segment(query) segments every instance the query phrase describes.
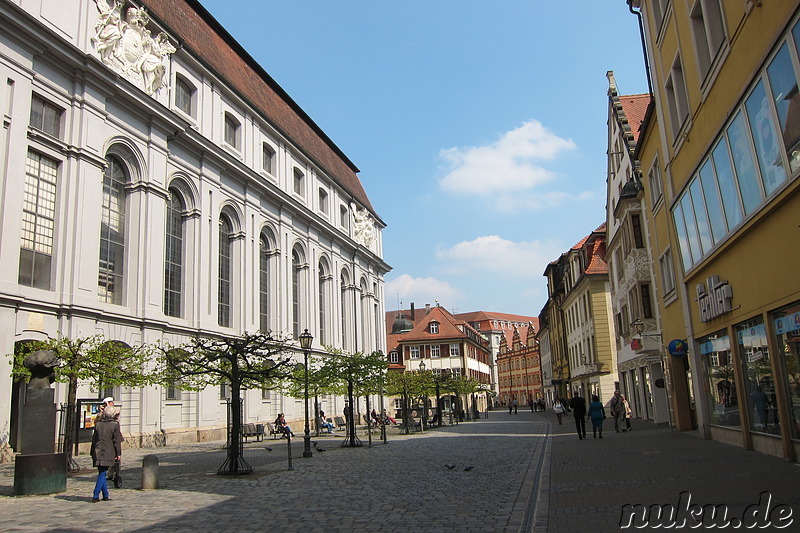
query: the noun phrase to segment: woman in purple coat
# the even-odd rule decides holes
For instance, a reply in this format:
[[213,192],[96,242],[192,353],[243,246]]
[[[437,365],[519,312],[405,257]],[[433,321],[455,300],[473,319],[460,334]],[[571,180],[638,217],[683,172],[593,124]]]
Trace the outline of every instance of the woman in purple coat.
[[97,420],[92,440],[91,453],[93,463],[98,469],[98,475],[93,494],[92,502],[98,502],[102,492],[102,501],[110,501],[107,480],[107,471],[122,454],[121,445],[124,439],[121,433],[119,422],[115,419],[118,415],[118,408],[111,406],[107,406]]

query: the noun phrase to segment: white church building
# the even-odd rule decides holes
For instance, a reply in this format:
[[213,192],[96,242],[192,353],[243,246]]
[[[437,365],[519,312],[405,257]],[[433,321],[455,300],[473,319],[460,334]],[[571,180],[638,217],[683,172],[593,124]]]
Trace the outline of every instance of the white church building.
[[[0,178],[0,448],[13,448],[24,386],[10,378],[15,343],[61,336],[76,338],[97,335],[132,346],[166,341],[176,345],[196,335],[235,335],[261,330],[296,336],[306,328],[314,335],[314,351],[328,344],[351,352],[385,350],[384,275],[391,269],[382,258],[382,222],[362,187],[356,166],[196,0],[5,0],[0,3]],[[99,391],[84,382],[78,398],[99,398],[110,393],[122,404],[122,430],[133,444],[166,434],[167,442],[225,437],[226,387],[183,393],[164,387]],[[272,421],[280,411],[290,420],[303,418],[303,401],[260,390],[245,393],[245,422]],[[340,398],[324,397],[322,409],[340,415],[345,402]],[[65,401],[66,386],[56,384],[58,402]]]

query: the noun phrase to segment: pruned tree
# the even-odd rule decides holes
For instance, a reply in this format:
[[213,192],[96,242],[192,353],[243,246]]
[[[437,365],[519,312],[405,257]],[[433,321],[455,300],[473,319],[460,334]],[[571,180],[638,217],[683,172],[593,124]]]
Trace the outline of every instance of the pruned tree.
[[195,337],[186,343],[179,346],[164,344],[158,346],[162,370],[161,381],[166,384],[175,382],[178,388],[198,391],[214,385],[228,384],[230,388],[230,418],[226,460],[217,473],[231,475],[251,473],[253,468],[244,460],[242,453],[242,391],[248,389],[274,389],[290,376],[295,366],[292,356],[298,349],[294,341],[267,333],[245,333],[236,337]]
[[64,425],[65,432],[61,451],[67,454],[68,466],[72,471],[78,468],[72,457],[75,442],[77,405],[77,392],[80,381],[91,381],[98,390],[116,386],[140,387],[152,383],[157,379],[156,375],[148,369],[147,362],[151,353],[146,346],[131,347],[121,342],[106,340],[101,334],[86,337],[70,338],[62,336],[45,340],[26,343],[15,352],[14,375],[18,378],[28,377],[29,373],[22,363],[26,356],[35,350],[52,350],[60,362],[55,372],[55,381],[68,384]]
[[403,413],[403,422],[405,434],[410,434],[409,423],[410,398],[424,394],[427,391],[429,386],[428,382],[429,378],[425,376],[425,372],[412,371],[393,372],[388,372],[386,386],[387,395],[402,397]]
[[326,349],[331,356],[325,359],[324,366],[324,371],[330,380],[329,384],[336,393],[347,395],[351,409],[351,414],[348,418],[348,436],[342,446],[358,446],[359,442],[356,436],[354,414],[352,410],[355,394],[366,395],[379,391],[385,377],[387,366],[385,358],[381,352],[375,352],[368,354],[362,352],[350,353],[326,345]]
[[[476,379],[464,376],[453,376],[449,382],[449,387],[457,397],[458,407],[458,416],[463,422],[461,412],[464,411],[462,396],[470,395],[483,389],[483,384]],[[473,417],[474,415],[475,409],[473,405]]]
[[[314,405],[313,426],[317,435],[319,432],[319,396],[325,394],[331,394],[336,393],[337,389],[332,384],[333,380],[331,379],[329,369],[324,366],[323,361],[309,357],[308,379],[309,387],[308,392],[310,397],[314,397]],[[304,398],[305,394],[305,370],[304,365],[296,364],[289,375],[281,383],[279,387],[282,392],[286,395],[295,398]]]

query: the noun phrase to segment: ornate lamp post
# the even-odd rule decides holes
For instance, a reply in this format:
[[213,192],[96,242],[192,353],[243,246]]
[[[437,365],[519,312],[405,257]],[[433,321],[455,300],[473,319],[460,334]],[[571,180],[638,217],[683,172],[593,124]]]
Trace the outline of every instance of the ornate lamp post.
[[300,345],[304,353],[304,382],[305,418],[304,445],[303,457],[308,458],[312,457],[309,421],[309,379],[308,356],[313,341],[313,337],[306,328],[303,333],[299,336]]
[[[422,398],[422,408],[420,414],[420,431],[424,433],[424,426],[426,411],[426,400],[424,396]],[[424,361],[420,361],[419,370],[421,376],[423,375],[426,369],[426,365],[425,365]]]

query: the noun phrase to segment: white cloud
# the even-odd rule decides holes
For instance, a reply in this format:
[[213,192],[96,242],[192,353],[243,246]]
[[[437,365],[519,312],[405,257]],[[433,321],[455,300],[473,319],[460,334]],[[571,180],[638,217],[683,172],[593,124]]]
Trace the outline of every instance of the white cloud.
[[559,137],[551,132],[535,119],[524,123],[518,128],[502,134],[499,140],[487,146],[452,148],[440,151],[440,156],[455,167],[442,181],[442,186],[446,189],[455,192],[478,194],[489,192],[506,190],[510,187],[521,187],[527,189],[553,178],[553,173],[537,165],[536,161],[553,159],[563,151],[574,149],[575,145],[572,140]]
[[479,237],[471,241],[463,241],[449,248],[438,248],[435,256],[442,264],[443,269],[448,273],[459,274],[487,272],[522,277],[526,279],[541,277],[547,264],[560,255],[562,246],[554,241],[544,241],[514,242],[495,235]]
[[387,309],[392,308],[397,305],[396,298],[399,298],[407,308],[412,301],[422,306],[427,303],[433,305],[436,300],[443,302],[451,302],[459,300],[462,296],[462,292],[447,282],[430,277],[422,278],[414,278],[407,274],[402,274],[396,278],[386,282],[384,291],[387,299]]
[[473,147],[456,147],[442,150],[439,155],[448,165],[450,169],[440,183],[443,189],[452,193],[488,197],[493,200],[488,203],[496,209],[509,211],[523,207],[541,207],[562,201],[557,195],[547,198],[533,192],[538,187],[553,180],[556,174],[540,165],[541,161],[552,161],[564,152],[574,149],[577,145],[570,139],[564,139],[554,134],[536,120],[530,120],[514,130],[503,133],[498,140],[490,145]]

